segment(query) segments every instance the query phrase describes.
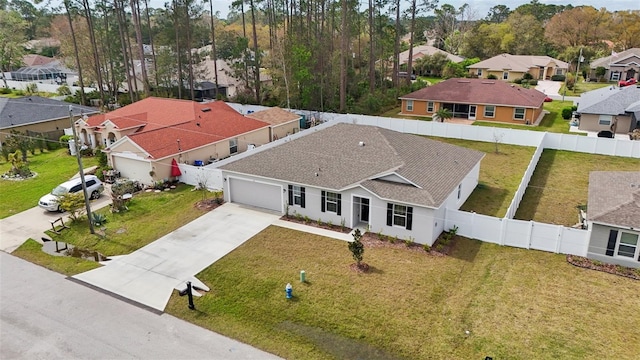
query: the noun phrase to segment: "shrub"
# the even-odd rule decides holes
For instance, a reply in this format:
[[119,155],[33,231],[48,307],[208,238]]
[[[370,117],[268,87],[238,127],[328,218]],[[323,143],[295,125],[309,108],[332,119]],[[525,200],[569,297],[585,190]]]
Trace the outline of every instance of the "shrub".
[[304,222],[305,224],[309,224],[311,221],[311,220],[308,216],[304,216]]
[[423,246],[422,246],[424,250],[424,251],[428,252],[432,249],[431,248],[428,244],[423,244]]
[[352,254],[353,259],[354,259],[359,267],[361,263],[363,258],[364,246],[361,241],[362,235],[359,229],[356,229],[353,235],[353,241],[348,243],[348,247]]
[[565,75],[553,75],[552,77],[551,75],[551,80],[554,81],[564,81],[565,79]]
[[0,94],[11,94],[12,92],[12,90],[8,88],[3,88],[5,87],[1,88],[0,89]]
[[522,78],[522,79],[527,80],[532,80],[533,78],[533,76],[531,74],[527,72],[527,73],[524,74]]
[[572,115],[572,111],[573,111],[571,107],[566,107],[562,109],[562,117],[563,119],[568,120],[570,119]]
[[538,80],[534,80],[536,79],[532,80],[529,80],[528,83],[533,86],[539,85],[538,84]]
[[522,84],[523,80],[524,79],[518,78],[513,81],[513,82],[517,84]]
[[99,226],[106,223],[107,222],[107,218],[105,214],[99,213],[94,213],[96,212],[92,213],[92,221],[94,225]]
[[487,79],[491,79],[496,80],[498,79],[496,75],[494,74],[489,74],[487,77]]

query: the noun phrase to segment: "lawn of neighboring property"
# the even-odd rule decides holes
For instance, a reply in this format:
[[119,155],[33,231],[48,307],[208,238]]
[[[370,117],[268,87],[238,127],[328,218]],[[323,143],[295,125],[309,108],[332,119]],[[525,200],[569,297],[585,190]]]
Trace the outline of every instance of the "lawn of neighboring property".
[[429,137],[432,139],[484,152],[485,156],[481,162],[479,184],[460,209],[466,211],[474,211],[480,214],[498,217],[503,217],[521,181],[523,175],[535,151],[535,147],[528,147],[504,144],[498,145],[499,153],[495,151],[495,143],[435,137]]
[[[86,216],[79,221],[70,223],[70,229],[66,229],[59,235],[48,233],[53,240],[69,243],[81,249],[96,251],[107,256],[122,255],[130,253],[154,241],[168,233],[177,229],[204,214],[203,210],[198,209],[194,206],[197,201],[202,199],[202,191],[192,191],[193,187],[186,185],[180,185],[176,189],[159,193],[154,192],[135,194],[133,198],[127,205],[129,210],[124,212],[116,213],[111,213],[107,207],[96,212],[107,215],[107,223],[100,227],[96,228],[96,234],[90,233]],[[72,275],[88,270],[88,261],[73,259],[62,259],[43,253],[39,244],[34,241],[30,240],[17,249],[13,254],[53,270]]]
[[586,82],[580,81],[574,86],[573,90],[567,89],[565,94],[565,85],[563,84],[558,92],[560,95],[571,96],[580,96],[580,94],[597,89],[613,85],[618,85],[614,82],[609,83],[607,82]]
[[[78,173],[78,166],[76,157],[68,154],[66,148],[40,153],[37,150],[35,155],[28,154],[29,168],[38,175],[29,179],[20,181],[13,181],[0,179],[0,218],[4,218],[28,209],[37,205],[39,198],[48,193],[59,184],[70,179],[74,174]],[[83,167],[87,168],[98,164],[97,157],[85,157],[83,160]],[[0,158],[0,174],[3,174],[11,169],[11,164]]]
[[403,119],[416,120],[428,121],[432,121],[432,118],[427,116],[416,116],[400,115],[401,109],[400,105],[377,116],[383,117],[387,117]]
[[99,263],[80,258],[63,256],[53,256],[44,252],[42,249],[42,245],[33,239],[29,239],[18,248],[12,252],[12,255],[19,257],[32,263],[37,264],[56,272],[69,276],[71,276],[100,267]]
[[577,207],[587,205],[589,171],[640,171],[640,159],[634,158],[618,157],[545,149],[540,159],[515,216],[518,219],[571,226],[577,223],[579,211]]
[[[640,328],[640,317],[633,314],[640,306],[640,282],[605,273],[575,267],[567,263],[563,255],[506,247],[459,238],[451,256],[434,256],[401,248],[366,248],[363,260],[373,268],[368,274],[358,274],[348,267],[354,261],[344,242],[273,226],[255,236],[228,255],[196,276],[212,289],[201,298],[195,298],[196,311],[187,309],[187,298],[174,293],[165,312],[286,358],[297,359],[482,359],[488,356],[499,359],[632,359],[640,350],[640,333],[628,330]],[[285,300],[285,283],[292,283],[294,299]],[[299,270],[306,270],[308,283],[302,285],[298,280]]]
[[544,104],[544,110],[548,111],[549,113],[545,115],[541,123],[537,126],[522,125],[496,122],[482,121],[475,121],[472,125],[481,126],[507,128],[519,129],[523,130],[544,131],[559,133],[569,133],[569,122],[563,119],[561,115],[563,108],[573,106],[573,101],[559,101],[555,100]]

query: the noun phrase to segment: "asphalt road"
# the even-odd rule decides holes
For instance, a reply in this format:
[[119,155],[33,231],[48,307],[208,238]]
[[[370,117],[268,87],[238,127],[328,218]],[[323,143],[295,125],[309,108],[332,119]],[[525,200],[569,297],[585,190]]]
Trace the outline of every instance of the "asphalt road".
[[130,358],[151,359],[279,359],[270,354],[188,323],[166,314],[158,314],[71,281],[60,275],[0,251],[0,359],[126,359]]

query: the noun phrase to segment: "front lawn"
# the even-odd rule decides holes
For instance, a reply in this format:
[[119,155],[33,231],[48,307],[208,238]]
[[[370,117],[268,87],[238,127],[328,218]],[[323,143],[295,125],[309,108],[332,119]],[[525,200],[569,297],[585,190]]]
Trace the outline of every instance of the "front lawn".
[[540,159],[516,214],[514,218],[570,226],[578,223],[579,207],[587,204],[589,171],[640,171],[640,159],[634,158],[599,155],[547,149],[545,149]]
[[579,96],[583,93],[608,86],[617,85],[615,82],[607,83],[609,82],[583,82],[581,81],[576,83],[573,89],[567,89],[564,84],[563,84],[558,92],[560,95],[571,96]]
[[499,153],[495,151],[496,145],[495,143],[435,137],[430,137],[431,139],[449,143],[455,145],[484,152],[485,156],[481,162],[479,184],[460,209],[464,211],[474,211],[480,214],[498,217],[503,217],[521,181],[523,175],[535,151],[535,147],[528,147],[504,144],[498,144]]
[[559,133],[569,133],[569,121],[562,119],[562,109],[566,107],[571,107],[574,103],[570,101],[559,101],[555,100],[551,102],[544,103],[543,108],[548,112],[538,126],[533,126],[483,121],[475,121],[472,125],[481,126],[518,129],[524,130],[545,131]]
[[[0,218],[4,218],[36,206],[37,206],[39,198],[48,193],[59,184],[70,179],[74,174],[78,173],[78,166],[76,157],[68,154],[65,148],[43,153],[38,152],[34,155],[29,154],[28,158],[29,164],[29,168],[38,175],[29,179],[20,181],[13,181],[0,179]],[[99,164],[96,157],[85,157],[82,165],[86,168]],[[0,174],[3,174],[11,169],[11,163],[5,162],[3,158],[0,161]]]
[[[187,309],[187,298],[174,293],[166,309],[170,314],[289,359],[482,359],[488,356],[499,359],[632,359],[640,350],[640,333],[629,329],[640,329],[640,317],[633,314],[640,306],[640,281],[575,267],[567,263],[563,255],[506,247],[459,238],[451,256],[439,257],[423,253],[391,248],[366,248],[363,260],[371,266],[370,273],[362,274],[352,271],[349,266],[353,261],[345,242],[272,226],[254,237],[225,257],[196,276],[212,289],[202,297],[195,299],[195,311]],[[284,288],[287,283],[293,284],[294,299],[286,301]],[[302,285],[298,280],[299,270],[306,270],[308,283]]]
[[[81,249],[96,251],[107,256],[128,254],[154,241],[168,233],[177,229],[204,214],[203,210],[199,210],[193,205],[202,198],[202,193],[198,191],[192,191],[192,186],[180,185],[176,189],[159,193],[144,193],[136,194],[128,204],[129,210],[121,213],[111,213],[107,207],[96,212],[107,215],[107,223],[100,227],[96,227],[96,234],[92,235],[89,230],[86,217],[77,222],[70,222],[70,228],[63,231],[58,235],[48,232],[53,240],[69,243]],[[31,240],[19,247],[13,254],[50,269],[72,275],[86,271],[89,261],[70,259],[61,260],[56,257],[44,254],[37,243]]]

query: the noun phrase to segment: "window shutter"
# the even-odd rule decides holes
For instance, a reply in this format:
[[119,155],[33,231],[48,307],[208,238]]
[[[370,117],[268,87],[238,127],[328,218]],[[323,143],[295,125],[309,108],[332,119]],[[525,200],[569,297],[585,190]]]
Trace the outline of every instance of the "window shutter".
[[305,208],[305,187],[301,187],[301,207],[304,208]]
[[388,203],[387,206],[387,226],[392,226],[393,224],[393,205],[392,203]]
[[288,185],[288,204],[290,205],[294,205],[293,198],[293,187],[292,185]]
[[341,214],[341,194],[338,193],[337,196],[337,215],[340,216]]
[[610,230],[608,244],[607,243],[606,255],[609,256],[613,256],[617,240],[618,231],[616,230]]
[[407,230],[411,230],[412,228],[412,214],[413,208],[411,207],[407,207],[407,217],[406,228]]
[[325,205],[326,197],[326,193],[325,191],[321,191],[321,212],[325,212]]

